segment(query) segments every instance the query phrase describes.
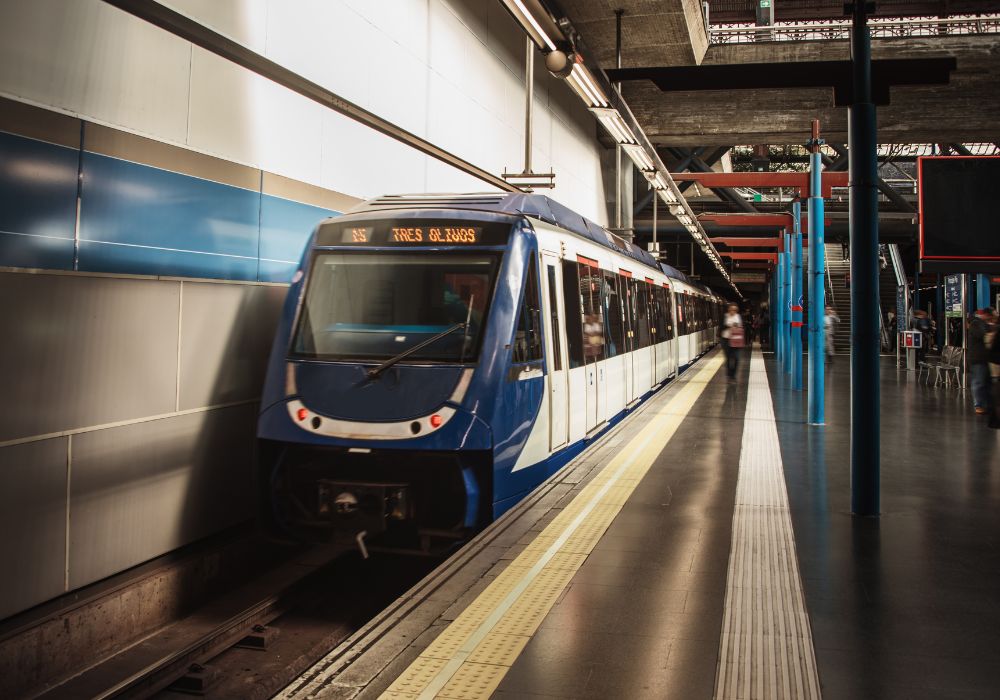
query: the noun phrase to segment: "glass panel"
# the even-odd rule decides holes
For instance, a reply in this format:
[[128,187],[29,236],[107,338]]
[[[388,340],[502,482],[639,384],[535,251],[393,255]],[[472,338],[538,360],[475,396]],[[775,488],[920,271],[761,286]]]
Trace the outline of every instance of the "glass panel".
[[650,346],[650,329],[648,305],[648,286],[645,282],[633,280],[633,289],[636,306],[635,310],[636,321],[635,326],[637,338],[636,348],[644,348]]
[[673,318],[671,292],[665,288],[661,288],[660,291],[661,296],[665,329],[665,339],[669,340],[675,337],[674,319]]
[[533,254],[529,261],[522,304],[519,313],[512,353],[512,362],[517,363],[532,362],[542,359],[542,351],[541,314],[538,289],[538,281],[535,260]]
[[654,283],[647,283],[650,316],[651,338],[651,343],[655,344],[663,341],[663,331],[661,325],[661,318],[659,312],[658,298],[656,293],[657,289]]
[[551,359],[551,371],[560,371],[562,368],[561,345],[561,337],[556,290],[556,270],[554,265],[547,265],[548,289],[548,299],[550,312],[553,356]]
[[568,260],[563,260],[563,279],[564,307],[566,318],[567,346],[570,369],[583,365],[582,314],[581,298],[579,277],[576,263]]
[[583,336],[585,361],[594,362],[604,359],[604,318],[601,303],[601,294],[602,276],[600,270],[583,263],[579,263],[580,285],[580,294],[583,307]]
[[613,357],[625,351],[624,334],[623,304],[618,290],[618,276],[610,272],[603,272],[604,282],[602,289],[602,303],[605,318],[606,350],[607,357]]
[[[477,357],[495,276],[497,257],[489,254],[380,254],[349,252],[345,253],[321,253],[314,259],[298,325],[292,345],[292,354],[297,357],[319,359],[389,359],[455,326],[453,331],[415,352],[406,360],[468,361]],[[455,327],[467,322],[468,328]]]
[[624,320],[625,345],[626,352],[630,352],[635,349],[635,311],[634,296],[632,286],[631,279],[624,276],[619,276],[619,288],[622,293],[623,316]]

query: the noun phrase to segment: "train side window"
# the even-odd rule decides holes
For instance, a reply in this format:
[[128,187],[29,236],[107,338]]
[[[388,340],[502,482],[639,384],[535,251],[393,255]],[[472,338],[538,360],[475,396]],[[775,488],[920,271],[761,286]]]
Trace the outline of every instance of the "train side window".
[[664,290],[660,286],[653,284],[652,289],[657,308],[657,318],[658,322],[657,331],[657,342],[664,342],[668,340],[667,319]]
[[584,357],[587,362],[603,360],[605,351],[604,320],[601,298],[602,275],[599,269],[581,262],[579,266],[580,282],[580,296],[583,307],[583,327]]
[[623,306],[618,284],[618,276],[614,273],[605,271],[603,275],[604,281],[602,288],[602,303],[605,319],[605,332],[607,337],[606,354],[608,358],[613,357],[625,352],[624,331]]
[[541,313],[537,271],[534,256],[530,258],[525,281],[525,285],[522,303],[519,313],[513,346],[512,362],[517,363],[532,362],[542,359]]
[[581,292],[579,277],[576,263],[568,260],[563,260],[563,283],[564,303],[566,320],[567,346],[570,369],[582,366],[583,362],[583,348]]
[[664,288],[660,291],[662,293],[666,327],[666,339],[671,341],[675,336],[674,316],[672,308],[672,296],[671,292],[668,288]]
[[658,316],[655,295],[655,289],[652,284],[647,282],[643,288],[647,301],[648,324],[650,328],[650,343],[655,345],[659,340]]
[[634,302],[630,278],[623,275],[618,275],[619,289],[622,307],[623,321],[623,352],[630,352],[635,349],[635,336],[634,332],[635,324],[635,319]]
[[674,293],[674,300],[677,305],[677,335],[687,335],[687,311],[684,307],[684,296],[679,292]]
[[553,356],[550,363],[551,367],[551,371],[560,371],[562,367],[561,344],[561,330],[558,313],[556,285],[556,271],[554,265],[547,265],[548,293],[549,312],[551,320],[551,324],[552,346]]
[[647,286],[644,281],[633,281],[633,288],[636,307],[636,320],[637,348],[644,348],[650,346],[650,323],[648,305],[648,297]]

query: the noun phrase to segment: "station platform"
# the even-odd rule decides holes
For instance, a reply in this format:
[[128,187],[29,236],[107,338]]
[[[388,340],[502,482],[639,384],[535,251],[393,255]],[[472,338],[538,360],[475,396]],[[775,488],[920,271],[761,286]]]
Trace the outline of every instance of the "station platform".
[[886,360],[882,373],[882,516],[862,519],[850,514],[848,361],[839,357],[827,374],[827,426],[805,425],[805,392],[793,392],[770,354],[744,352],[736,383],[727,383],[721,353],[714,350],[653,398],[277,696],[292,698],[996,698],[1000,682],[1000,432],[988,430],[974,414],[968,396],[952,389],[925,387]]

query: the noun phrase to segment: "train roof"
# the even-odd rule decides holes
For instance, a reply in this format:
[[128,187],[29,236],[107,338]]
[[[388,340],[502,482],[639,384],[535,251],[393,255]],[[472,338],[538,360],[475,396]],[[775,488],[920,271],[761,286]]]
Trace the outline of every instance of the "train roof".
[[711,295],[709,288],[694,281],[672,266],[660,263],[649,253],[633,243],[627,241],[545,195],[518,193],[473,193],[469,194],[433,194],[387,195],[363,202],[347,213],[403,209],[455,209],[521,215],[535,218],[571,231],[598,244],[616,251],[662,272],[669,277],[680,280]]

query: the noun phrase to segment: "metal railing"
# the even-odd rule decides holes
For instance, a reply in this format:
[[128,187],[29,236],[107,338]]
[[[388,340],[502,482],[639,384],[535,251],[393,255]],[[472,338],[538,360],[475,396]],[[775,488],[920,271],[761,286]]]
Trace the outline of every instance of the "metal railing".
[[[767,26],[759,26],[747,24],[711,26],[709,39],[712,45],[723,44],[825,40],[845,40],[850,38],[851,21],[834,20],[825,22],[785,22]],[[869,24],[872,38],[926,37],[1000,33],[1000,13],[977,16],[960,16],[945,18],[917,18],[884,20],[870,19]]]
[[831,274],[830,270],[829,259],[826,246],[824,244],[823,256],[824,254],[824,267],[826,275],[826,282],[829,302],[828,300],[827,306],[835,306],[835,297]]

